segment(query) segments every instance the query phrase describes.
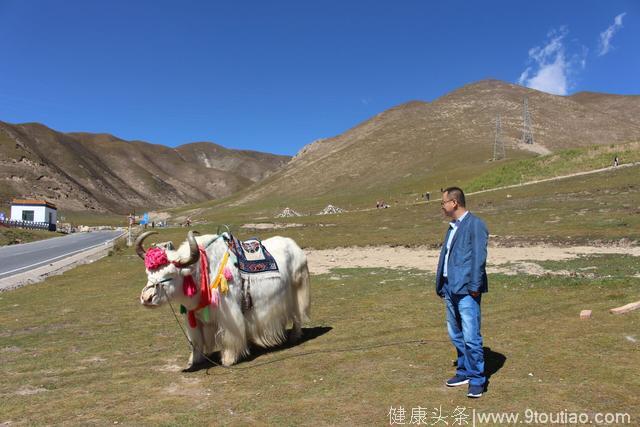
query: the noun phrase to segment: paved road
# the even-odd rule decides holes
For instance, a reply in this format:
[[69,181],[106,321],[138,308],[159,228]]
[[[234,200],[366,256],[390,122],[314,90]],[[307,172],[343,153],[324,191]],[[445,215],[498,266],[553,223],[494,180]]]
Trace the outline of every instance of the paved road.
[[78,253],[93,247],[101,245],[119,236],[123,232],[117,231],[97,231],[86,233],[77,233],[64,236],[29,243],[0,247],[0,280],[15,274],[23,273],[33,269]]

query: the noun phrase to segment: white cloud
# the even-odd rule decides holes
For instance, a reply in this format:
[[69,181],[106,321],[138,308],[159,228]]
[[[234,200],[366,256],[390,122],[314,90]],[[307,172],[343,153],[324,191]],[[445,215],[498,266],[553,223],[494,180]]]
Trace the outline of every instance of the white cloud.
[[536,75],[531,78],[527,81],[527,86],[534,89],[553,94],[561,95],[565,95],[568,93],[567,64],[562,53],[556,55],[554,62],[546,64],[539,69]]
[[[529,62],[534,64],[526,68],[521,74],[519,78],[518,83],[525,86],[552,94],[562,95],[566,95],[571,85],[569,79],[574,64],[574,60],[567,60],[564,38],[569,34],[567,28],[563,26],[559,29],[550,31],[547,35],[548,39],[547,43],[543,47],[538,46],[529,50]],[[586,55],[583,55],[581,59],[577,58],[583,68],[586,64]]]
[[611,40],[612,38],[617,31],[623,27],[622,21],[624,16],[626,15],[626,11],[616,16],[613,24],[609,26],[606,30],[600,33],[599,53],[598,54],[600,57],[606,54],[612,49]]

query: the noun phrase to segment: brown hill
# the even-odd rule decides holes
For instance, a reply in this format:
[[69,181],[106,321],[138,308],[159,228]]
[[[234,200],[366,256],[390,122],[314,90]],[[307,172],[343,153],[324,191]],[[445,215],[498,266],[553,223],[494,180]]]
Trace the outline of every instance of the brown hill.
[[[557,96],[496,80],[484,80],[460,88],[430,103],[415,101],[403,104],[379,114],[336,137],[319,140],[303,148],[286,167],[271,177],[232,198],[232,204],[241,205],[262,200],[269,205],[288,206],[295,202],[321,206],[329,202],[345,207],[375,203],[376,194],[382,198],[403,192],[403,188],[421,186],[432,191],[442,184],[459,182],[488,168],[493,154],[496,115],[501,114],[502,136],[509,158],[524,157],[552,152],[565,148],[640,140],[640,96],[592,95]],[[521,144],[523,117],[523,98],[527,96],[532,122],[535,145]]]
[[283,166],[290,157],[247,151],[230,150],[212,143],[188,144],[175,148],[138,141],[125,141],[108,134],[61,133],[35,123],[14,125],[0,122],[0,180],[2,184],[0,205],[7,205],[11,197],[19,196],[49,199],[65,210],[125,213],[135,209],[148,209],[169,207],[223,197],[248,186]]
[[[208,168],[235,173],[254,182],[260,181],[271,174],[290,160],[290,157],[266,155],[268,154],[253,151],[228,149],[219,145],[208,142],[198,142],[181,145],[175,149],[183,159],[189,163],[198,163]],[[269,156],[275,161],[276,168],[265,168],[264,164]]]
[[570,99],[588,107],[601,111],[605,113],[609,112],[613,112],[618,116],[635,124],[640,125],[640,113],[639,109],[640,101],[640,95],[619,95],[589,92],[580,92],[571,96]]
[[[332,203],[345,208],[373,204],[376,198],[389,199],[401,194],[424,190],[435,191],[439,186],[461,182],[491,168],[496,114],[501,114],[502,136],[509,158],[526,157],[573,147],[616,143],[640,140],[640,96],[624,96],[583,92],[570,96],[557,96],[495,80],[484,80],[460,88],[432,102],[412,101],[387,110],[335,137],[318,140],[306,146],[286,165],[287,157],[227,149],[211,143],[194,143],[172,148],[137,141],[127,142],[107,134],[59,133],[38,124],[11,125],[0,122],[0,180],[7,184],[0,187],[0,196],[5,200],[12,195],[49,198],[68,209],[110,210],[124,212],[134,207],[165,207],[223,197],[240,191],[225,203],[238,206],[253,203],[266,214],[276,206],[315,210]],[[520,144],[524,96],[528,98],[535,142],[533,146]]]

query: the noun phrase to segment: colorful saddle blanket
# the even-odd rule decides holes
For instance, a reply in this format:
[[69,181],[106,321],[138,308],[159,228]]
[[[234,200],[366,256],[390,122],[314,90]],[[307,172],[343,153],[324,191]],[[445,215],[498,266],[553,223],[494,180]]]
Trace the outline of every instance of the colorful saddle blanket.
[[255,238],[242,242],[233,235],[229,243],[229,247],[232,252],[237,258],[237,267],[241,272],[250,274],[268,272],[279,272],[278,267],[274,258],[262,244],[259,240]]

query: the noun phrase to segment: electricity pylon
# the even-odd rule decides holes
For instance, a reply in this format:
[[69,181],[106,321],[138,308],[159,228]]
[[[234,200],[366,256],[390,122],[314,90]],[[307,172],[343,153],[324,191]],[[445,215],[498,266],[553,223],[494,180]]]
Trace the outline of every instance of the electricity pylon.
[[528,97],[525,95],[523,105],[523,122],[522,139],[522,143],[529,144],[533,144],[534,140],[532,130],[531,119],[528,107]]

